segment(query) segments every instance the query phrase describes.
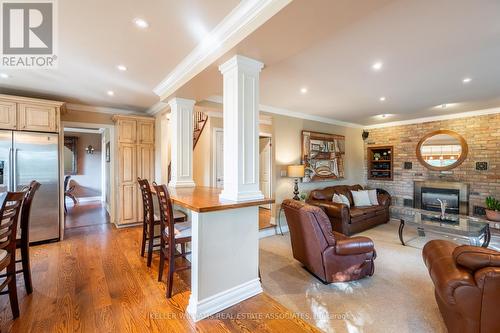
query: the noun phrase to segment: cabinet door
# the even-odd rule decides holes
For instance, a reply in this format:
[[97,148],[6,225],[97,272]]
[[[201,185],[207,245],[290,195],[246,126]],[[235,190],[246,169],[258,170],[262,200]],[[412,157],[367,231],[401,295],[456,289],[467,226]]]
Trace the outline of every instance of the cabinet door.
[[120,183],[136,183],[136,146],[132,144],[120,144],[119,153],[119,179]]
[[154,142],[154,122],[152,121],[139,121],[138,120],[137,125],[138,144],[153,144]]
[[150,145],[139,145],[137,154],[137,176],[141,178],[147,179],[151,183],[154,179],[154,146]]
[[48,132],[57,132],[57,111],[55,107],[51,106],[40,105],[34,104],[18,104],[18,130],[24,130]]
[[16,129],[17,122],[16,117],[17,119],[16,110],[16,103],[4,101],[0,101],[0,128],[3,129]]
[[118,125],[119,133],[118,139],[120,143],[136,143],[137,129],[137,123],[135,120],[123,119],[118,121]]
[[120,186],[120,223],[124,224],[125,223],[134,223],[138,221],[137,214],[137,184],[128,184]]

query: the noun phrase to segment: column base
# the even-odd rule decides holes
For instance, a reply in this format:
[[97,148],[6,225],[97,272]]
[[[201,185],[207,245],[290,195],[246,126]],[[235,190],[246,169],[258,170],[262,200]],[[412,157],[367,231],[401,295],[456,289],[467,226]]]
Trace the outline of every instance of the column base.
[[188,314],[194,322],[199,321],[225,309],[263,292],[263,290],[259,279],[258,278],[219,293],[197,302],[191,294],[188,306],[186,310]]
[[246,201],[259,200],[264,199],[264,195],[261,191],[249,192],[229,192],[223,189],[219,196],[220,200],[237,201]]
[[193,180],[176,180],[172,179],[169,183],[168,186],[174,188],[179,188],[194,187],[196,186]]

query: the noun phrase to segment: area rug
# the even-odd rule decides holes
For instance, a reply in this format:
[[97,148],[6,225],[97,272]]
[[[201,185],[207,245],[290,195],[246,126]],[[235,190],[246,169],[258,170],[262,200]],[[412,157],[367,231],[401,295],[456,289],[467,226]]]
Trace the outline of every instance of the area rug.
[[[345,332],[356,333],[367,332],[394,333],[417,332],[447,332],[435,301],[433,285],[421,256],[421,248],[425,243],[424,239],[418,239],[405,246],[401,245],[397,233],[399,224],[396,220],[359,234],[373,239],[378,256],[375,262],[375,272],[374,276],[354,282],[325,285],[305,270],[299,262],[293,259],[289,235],[277,235],[260,240],[260,261],[263,287],[266,292],[299,316],[305,319],[325,332]],[[417,235],[407,230],[404,235],[409,239]]]

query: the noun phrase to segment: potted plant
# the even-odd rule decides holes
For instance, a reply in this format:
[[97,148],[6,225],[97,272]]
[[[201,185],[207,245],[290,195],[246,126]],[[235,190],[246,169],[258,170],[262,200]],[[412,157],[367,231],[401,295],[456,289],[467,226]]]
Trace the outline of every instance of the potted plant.
[[486,215],[488,220],[493,221],[500,222],[500,201],[492,197],[487,197],[486,200]]

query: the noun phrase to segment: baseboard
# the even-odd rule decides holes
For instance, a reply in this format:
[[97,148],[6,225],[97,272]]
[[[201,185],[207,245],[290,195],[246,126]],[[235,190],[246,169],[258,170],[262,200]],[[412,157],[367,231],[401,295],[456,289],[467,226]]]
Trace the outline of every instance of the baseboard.
[[186,311],[193,321],[197,322],[203,319],[254,296],[263,292],[262,285],[261,287],[260,279],[257,278],[207,298],[196,303],[193,299],[193,295],[191,295],[188,306]]
[[141,226],[144,223],[142,222],[138,222],[136,223],[124,224],[120,225],[115,223],[116,228],[119,229],[131,227]]
[[102,197],[100,196],[95,196],[93,197],[78,197],[76,198],[78,203],[90,202],[101,201],[102,199]]
[[[281,235],[280,228],[277,226],[273,226],[275,227],[271,227],[259,230],[259,239],[260,239],[273,236],[276,235]],[[281,231],[284,233],[286,233],[289,231],[288,226],[289,225],[282,225],[281,227]]]

